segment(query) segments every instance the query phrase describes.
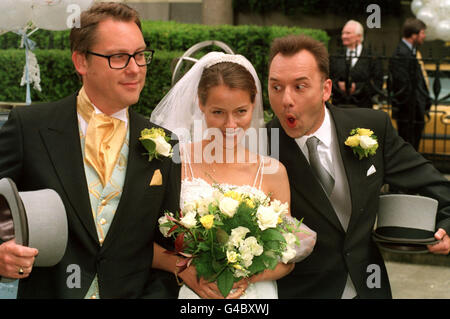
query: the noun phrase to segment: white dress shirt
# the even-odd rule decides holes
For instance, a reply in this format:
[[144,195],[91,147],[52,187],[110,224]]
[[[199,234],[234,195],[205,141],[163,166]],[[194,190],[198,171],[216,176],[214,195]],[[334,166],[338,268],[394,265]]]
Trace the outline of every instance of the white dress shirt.
[[[125,122],[125,127],[128,128],[128,123],[127,108],[125,108],[109,116],[115,118],[116,118],[124,122]],[[88,124],[78,112],[77,114],[81,131],[82,132],[84,136],[86,136],[86,132],[87,130]],[[94,104],[91,104],[93,105],[95,114],[104,113],[98,109]]]
[[[351,50],[352,49],[347,48],[346,52],[346,56],[349,57],[351,56],[351,67],[355,67],[354,66],[357,62],[360,55],[361,55],[362,49],[362,45],[361,43],[357,45],[355,49]],[[355,53],[351,54],[352,50]]]

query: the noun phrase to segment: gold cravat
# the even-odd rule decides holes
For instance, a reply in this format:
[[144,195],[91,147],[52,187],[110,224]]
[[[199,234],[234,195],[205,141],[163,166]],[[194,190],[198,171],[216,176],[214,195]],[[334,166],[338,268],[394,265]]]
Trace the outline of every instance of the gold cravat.
[[88,124],[85,140],[85,161],[93,167],[97,173],[104,187],[108,183],[110,179],[125,139],[127,131],[125,123],[119,119],[108,116],[102,113],[96,114],[92,105],[83,87],[79,93],[77,99],[77,111]]
[[420,51],[417,50],[416,52],[416,56],[421,68],[421,71],[423,75],[428,91],[429,89],[429,82],[428,75],[427,75]]

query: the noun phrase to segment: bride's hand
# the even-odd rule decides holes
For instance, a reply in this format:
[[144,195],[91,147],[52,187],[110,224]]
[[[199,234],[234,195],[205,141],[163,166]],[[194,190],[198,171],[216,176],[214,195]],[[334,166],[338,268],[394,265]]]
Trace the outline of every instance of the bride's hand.
[[198,279],[195,267],[191,265],[190,267],[189,267],[177,275],[183,280],[186,285],[190,288],[199,296],[204,299],[222,299],[224,298],[220,292],[218,288],[216,283],[209,282],[203,278]]
[[226,299],[237,299],[242,296],[245,292],[249,284],[249,280],[248,278],[244,278],[239,281],[235,283],[234,284],[232,289]]

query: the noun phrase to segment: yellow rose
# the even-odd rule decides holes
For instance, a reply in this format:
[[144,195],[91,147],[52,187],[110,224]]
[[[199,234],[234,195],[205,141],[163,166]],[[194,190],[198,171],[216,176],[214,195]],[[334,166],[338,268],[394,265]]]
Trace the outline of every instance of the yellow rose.
[[213,225],[214,221],[214,215],[208,214],[210,215],[205,215],[199,219],[204,228],[207,229],[211,229]]
[[369,136],[373,135],[373,131],[369,130],[371,129],[358,128],[358,130],[357,131],[360,136]]
[[349,136],[345,142],[345,145],[352,147],[355,147],[359,145],[360,140],[360,136],[358,135],[352,135],[354,136]]
[[238,201],[242,201],[242,196],[238,193],[234,191],[229,191],[225,193],[224,196],[231,198]]
[[245,202],[247,205],[248,206],[251,208],[254,208],[255,206],[254,202],[250,199],[245,199]]

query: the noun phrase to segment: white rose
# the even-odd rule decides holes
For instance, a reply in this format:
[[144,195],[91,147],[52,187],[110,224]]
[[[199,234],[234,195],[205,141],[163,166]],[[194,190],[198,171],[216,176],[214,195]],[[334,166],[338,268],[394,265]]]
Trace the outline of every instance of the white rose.
[[229,246],[233,247],[239,247],[241,244],[247,233],[251,231],[247,228],[242,226],[238,226],[231,231],[231,234],[228,242]]
[[360,136],[360,146],[364,149],[369,149],[376,145],[377,143],[377,141],[369,136],[363,135],[364,136]]
[[167,157],[171,156],[171,152],[172,148],[170,144],[166,141],[164,137],[160,135],[155,138],[152,138],[156,145],[156,152],[161,155]]
[[197,223],[196,216],[197,215],[195,211],[190,211],[186,213],[183,218],[180,219],[180,223],[187,228],[191,228],[195,226],[196,226]]
[[294,248],[297,238],[293,233],[284,233],[282,234],[285,239],[288,246],[292,248]]
[[283,253],[281,259],[282,262],[286,264],[296,256],[296,250],[289,247],[287,247],[287,248]]
[[[160,232],[162,233],[164,237],[169,237],[168,233],[171,227],[164,226],[160,226]],[[169,220],[166,215],[164,215],[158,219],[158,222],[160,225],[169,222]],[[172,213],[168,214],[173,217],[173,215]]]
[[286,203],[282,204],[279,200],[273,200],[270,205],[274,210],[277,213],[283,214],[287,214],[288,213],[288,209],[289,207],[288,203]]
[[219,204],[219,208],[222,213],[231,218],[232,217],[233,217],[236,212],[239,205],[239,201],[233,199],[229,197],[225,197],[221,199]]
[[213,201],[210,199],[202,199],[197,202],[197,211],[201,217],[202,216],[208,214],[209,214],[209,204]]
[[292,233],[283,233],[283,237],[285,238],[287,244],[286,249],[283,253],[282,256],[282,262],[286,264],[287,263],[295,257],[296,257],[297,252],[295,248],[296,246],[297,237]]
[[195,211],[195,210],[197,206],[197,205],[196,201],[191,201],[189,202],[185,202],[183,206],[183,212]]
[[216,189],[215,189],[212,194],[212,198],[218,202],[220,202],[224,197],[223,193],[220,191]]
[[278,220],[280,213],[276,213],[273,209],[274,208],[263,206],[262,205],[258,207],[257,213],[258,225],[260,229],[264,231],[265,230],[269,228],[274,228],[277,226]]
[[250,250],[253,255],[256,256],[260,256],[263,252],[263,246],[260,245],[257,240],[254,236],[253,236],[246,238],[243,243],[243,245],[247,246]]
[[240,246],[239,248],[239,252],[241,257],[243,266],[247,268],[251,266],[254,255],[251,250],[250,246],[245,243],[245,241],[243,241]]

